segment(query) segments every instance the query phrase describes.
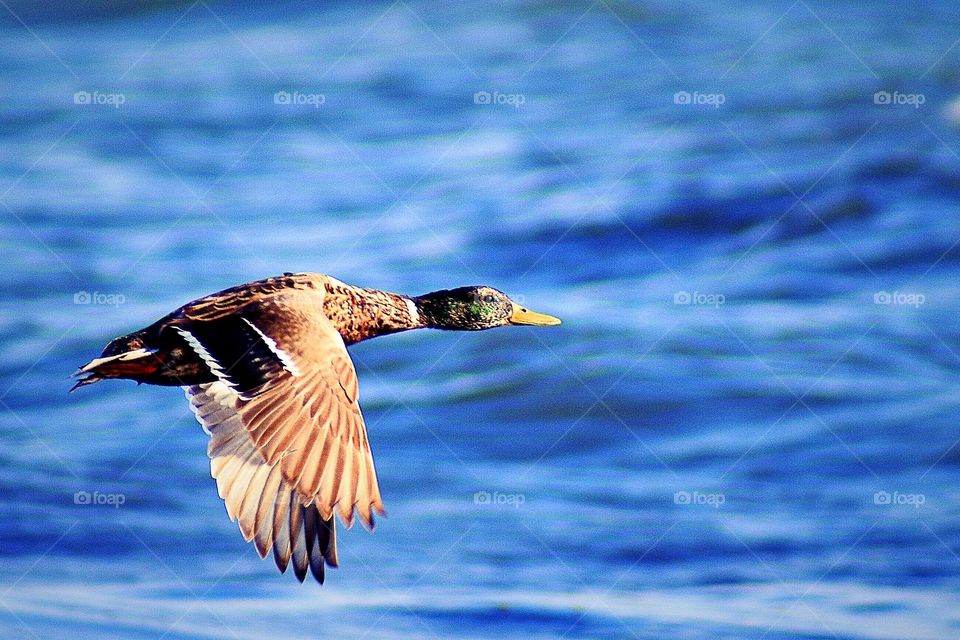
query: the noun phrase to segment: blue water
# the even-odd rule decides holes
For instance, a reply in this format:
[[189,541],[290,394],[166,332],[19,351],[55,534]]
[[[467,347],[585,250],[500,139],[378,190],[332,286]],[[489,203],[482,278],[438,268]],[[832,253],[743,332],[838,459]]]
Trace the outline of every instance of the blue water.
[[[960,637],[960,315],[960,131],[957,126],[960,63],[954,3],[751,2],[443,3],[404,0],[320,6],[164,3],[150,10],[14,2],[0,12],[0,288],[0,636],[7,638],[408,638],[951,639]],[[373,535],[357,527],[340,535],[341,563],[322,588],[282,576],[243,541],[210,480],[205,441],[179,390],[107,382],[68,396],[66,376],[117,334],[138,328],[187,300],[239,282],[297,269],[324,272],[356,284],[412,293],[485,282],[565,321],[562,327],[469,333],[416,332],[374,340],[352,349],[387,512]],[[78,491],[103,504],[75,504]]]

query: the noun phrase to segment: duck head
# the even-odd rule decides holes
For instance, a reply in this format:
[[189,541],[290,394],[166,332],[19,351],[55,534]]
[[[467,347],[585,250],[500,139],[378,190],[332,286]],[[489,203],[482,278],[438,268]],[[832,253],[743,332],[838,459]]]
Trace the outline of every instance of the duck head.
[[497,289],[481,285],[432,292],[412,299],[422,320],[428,327],[451,330],[481,330],[510,325],[552,326],[561,324],[561,319],[528,310]]

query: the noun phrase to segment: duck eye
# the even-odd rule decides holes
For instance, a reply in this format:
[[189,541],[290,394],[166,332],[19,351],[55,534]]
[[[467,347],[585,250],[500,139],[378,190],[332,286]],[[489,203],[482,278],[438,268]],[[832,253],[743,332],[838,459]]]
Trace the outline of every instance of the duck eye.
[[492,303],[495,301],[494,296],[488,294],[484,296],[483,301],[486,303]]

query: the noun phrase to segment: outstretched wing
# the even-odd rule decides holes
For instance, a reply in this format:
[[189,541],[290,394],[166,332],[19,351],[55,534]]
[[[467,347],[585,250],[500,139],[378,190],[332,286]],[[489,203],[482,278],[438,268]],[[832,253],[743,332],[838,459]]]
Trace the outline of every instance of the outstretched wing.
[[[197,353],[224,386],[234,394],[231,406],[219,411],[235,414],[245,431],[247,439],[269,468],[278,468],[282,479],[306,506],[314,505],[324,522],[336,512],[348,527],[352,524],[354,509],[368,528],[373,527],[373,511],[384,513],[374,464],[358,399],[358,384],[355,370],[341,337],[323,313],[321,293],[314,291],[288,289],[250,300],[223,313],[223,306],[207,303],[203,309],[184,308],[172,326]],[[218,313],[207,315],[206,311],[216,305]]]
[[238,523],[245,540],[253,542],[262,559],[272,550],[276,566],[284,573],[292,558],[294,573],[302,583],[309,569],[320,584],[324,581],[324,565],[338,566],[334,517],[323,519],[314,505],[304,505],[297,492],[283,477],[279,465],[270,465],[256,449],[235,409],[239,395],[222,382],[185,387],[187,397],[198,420],[211,437],[208,447],[212,475],[217,481],[218,493],[225,503],[229,517]]

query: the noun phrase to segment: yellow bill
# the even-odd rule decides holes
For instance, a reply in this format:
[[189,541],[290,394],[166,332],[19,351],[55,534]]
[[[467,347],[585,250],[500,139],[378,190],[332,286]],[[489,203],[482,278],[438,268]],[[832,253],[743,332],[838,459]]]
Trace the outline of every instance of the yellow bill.
[[518,325],[545,326],[553,326],[561,324],[561,320],[552,316],[531,311],[518,306],[514,306],[514,310],[509,320],[511,324]]

